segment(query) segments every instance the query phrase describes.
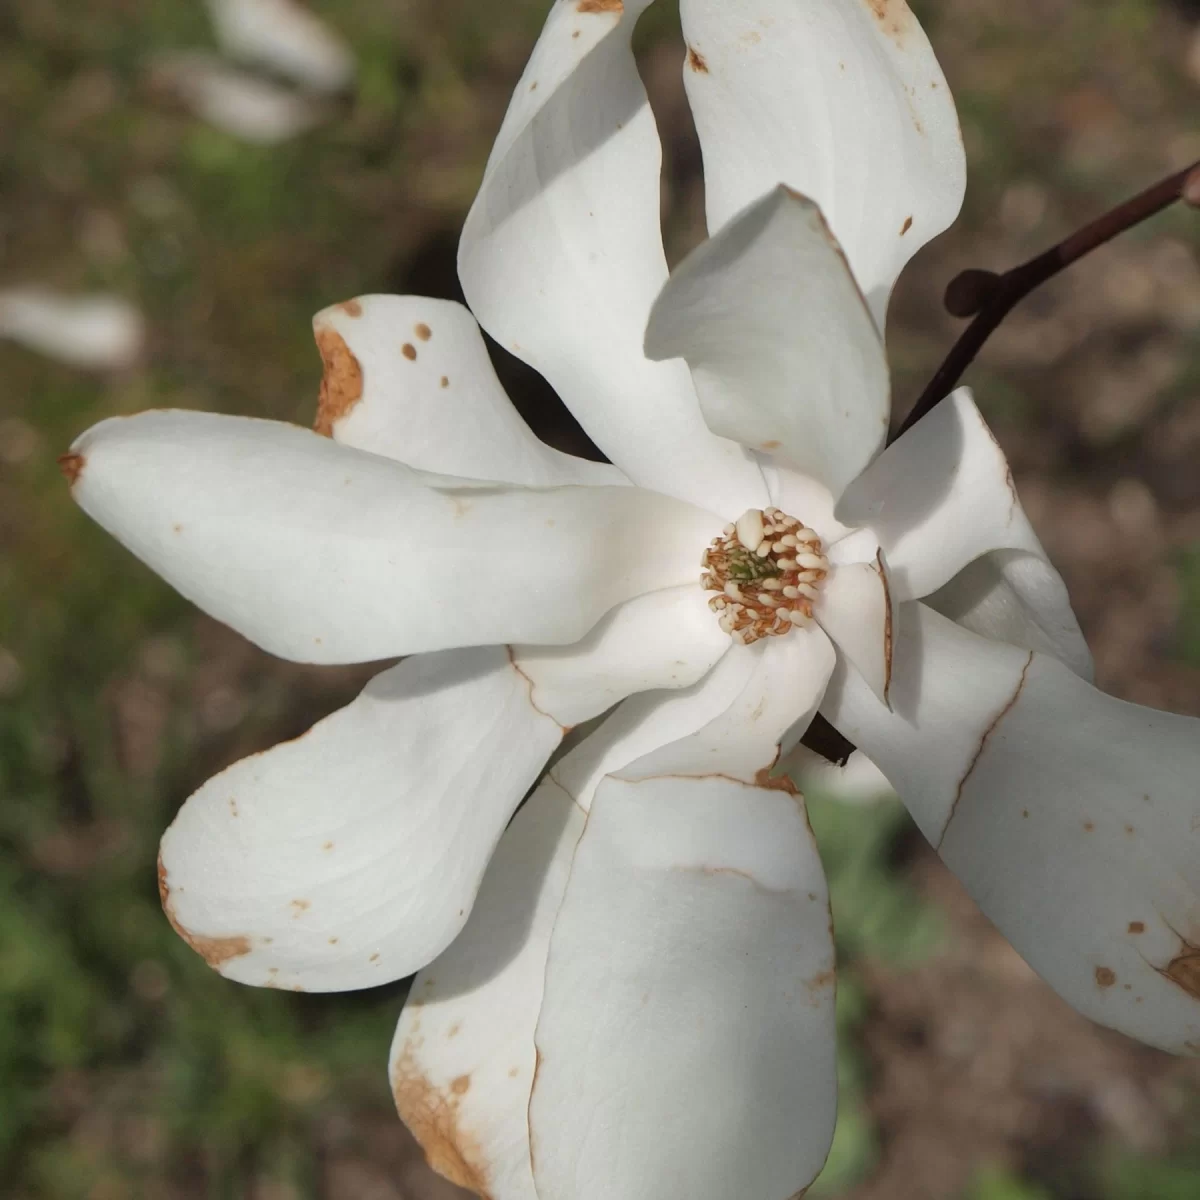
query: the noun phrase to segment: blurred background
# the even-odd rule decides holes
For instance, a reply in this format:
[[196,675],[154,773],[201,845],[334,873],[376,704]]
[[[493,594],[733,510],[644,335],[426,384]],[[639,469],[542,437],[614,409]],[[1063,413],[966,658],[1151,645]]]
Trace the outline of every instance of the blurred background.
[[[301,730],[353,696],[370,671],[302,668],[271,659],[190,608],[73,507],[54,460],[94,420],[151,406],[192,407],[311,423],[321,371],[308,326],[314,310],[367,291],[456,295],[455,239],[510,92],[546,11],[546,0],[309,0],[316,23],[285,2],[264,27],[239,0],[2,0],[0,25],[0,1195],[17,1199],[444,1200],[462,1194],[429,1174],[393,1113],[384,1065],[405,985],[338,997],[253,991],[222,981],[171,932],[159,909],[154,868],[157,839],[186,795],[217,768]],[[836,803],[814,797],[811,810],[833,884],[840,958],[842,1113],[834,1155],[811,1197],[868,1200],[1186,1200],[1200,1196],[1200,1067],[1139,1047],[1076,1016],[1031,974],[939,865],[895,801]],[[1024,503],[1069,586],[1106,690],[1141,703],[1200,715],[1200,213],[1176,208],[1060,277],[1012,316],[968,377],[1013,466]],[[972,177],[963,219],[909,268],[893,308],[890,336],[899,412],[918,392],[961,327],[940,309],[941,288],[960,268],[1011,266],[1155,179],[1200,157],[1200,4],[1158,0],[913,0],[958,98]],[[678,19],[665,0],[642,22],[637,45],[665,137],[667,241],[674,260],[701,236],[701,166],[682,93]],[[501,354],[501,374],[541,435],[566,450],[587,447],[538,377]]]

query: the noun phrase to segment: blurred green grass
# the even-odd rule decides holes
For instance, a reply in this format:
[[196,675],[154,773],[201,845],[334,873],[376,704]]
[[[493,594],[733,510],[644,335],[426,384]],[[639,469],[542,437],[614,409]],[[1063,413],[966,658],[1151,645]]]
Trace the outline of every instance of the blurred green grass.
[[[295,729],[353,694],[354,678],[284,670],[257,653],[235,652],[178,598],[71,507],[53,459],[92,421],[149,406],[186,406],[308,422],[319,373],[308,329],[312,312],[349,295],[401,287],[431,242],[455,229],[474,187],[509,86],[545,8],[535,0],[495,5],[334,0],[314,6],[351,41],[360,60],[359,92],[341,121],[280,148],[248,147],[162,105],[145,84],[148,55],[212,41],[200,5],[12,0],[0,9],[0,189],[6,276],[116,289],[141,303],[153,322],[153,348],[146,367],[106,380],[83,376],[14,347],[0,346],[4,459],[0,469],[0,642],[17,664],[0,701],[0,1193],[30,1200],[106,1200],[128,1196],[282,1197],[324,1195],[329,1155],[380,1156],[370,1120],[392,1112],[384,1066],[402,988],[334,998],[259,992],[225,983],[174,937],[159,910],[153,867],[158,837],[181,800],[211,769]],[[1117,169],[1060,156],[1042,126],[1062,95],[1097,82],[1096,62],[1115,53],[1161,63],[1159,6],[1143,0],[1074,7],[1064,43],[1038,44],[1018,15],[987,7],[957,92],[974,169],[967,221],[984,228],[1005,180],[1026,176],[1095,207],[1124,193],[1139,164],[1153,177],[1152,148],[1135,147]],[[812,817],[830,869],[843,969],[840,991],[842,1122],[828,1170],[813,1195],[837,1195],[867,1173],[879,1149],[865,1100],[871,1080],[853,1033],[870,1014],[854,965],[865,956],[907,961],[937,946],[941,919],[908,889],[892,859],[908,828],[898,807],[847,809],[814,802]],[[1115,1200],[1200,1196],[1200,1166],[1126,1159],[1101,1162],[1089,1195]],[[241,722],[206,719],[202,677],[211,655],[230,657]],[[1179,560],[1187,619],[1179,629],[1179,656],[1200,666],[1200,550]],[[1035,1200],[1040,1186],[998,1174],[982,1176],[973,1200]],[[917,5],[934,36],[960,37],[946,2]],[[657,6],[639,41],[646,50],[673,27],[668,6]],[[930,365],[919,338],[907,367],[906,384]],[[1171,228],[1197,245],[1195,231],[1173,216]],[[1000,370],[995,392],[1021,390]],[[445,284],[446,254],[427,268]]]

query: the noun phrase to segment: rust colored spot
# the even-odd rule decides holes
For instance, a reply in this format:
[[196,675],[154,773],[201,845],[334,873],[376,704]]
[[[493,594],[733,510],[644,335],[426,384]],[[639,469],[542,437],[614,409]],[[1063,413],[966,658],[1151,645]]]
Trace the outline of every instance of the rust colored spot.
[[236,799],[232,797],[228,799],[228,803],[232,817],[236,819],[239,815],[239,811]]
[[900,232],[900,236],[904,236],[911,228],[913,224],[913,217],[911,216],[906,217],[903,224]]
[[529,91],[531,92],[536,91],[539,81],[535,80],[530,86]]
[[57,462],[60,470],[71,486],[77,482],[86,463],[85,456],[75,453],[67,453],[58,457]]
[[324,436],[331,438],[335,424],[347,415],[361,399],[363,382],[361,366],[342,337],[334,329],[323,327],[315,331],[315,340],[324,365],[324,373],[320,388],[314,430]]
[[765,789],[785,791],[793,796],[799,795],[799,791],[790,777],[785,774],[774,776],[770,775],[770,768],[760,768],[754,779],[754,786]]
[[323,850],[328,851],[334,848],[334,841],[328,841],[323,844]]
[[337,306],[349,316],[353,318],[357,318],[361,316],[363,310],[360,301],[356,299],[352,299],[341,303]]
[[1030,815],[1029,809],[1022,809],[1022,816],[1024,819],[1028,819]]
[[1139,934],[1145,932],[1145,924],[1141,921],[1131,921],[1128,926],[1128,932],[1131,934]]
[[448,1039],[452,1039],[457,1036],[461,1029],[461,1022],[456,1022],[449,1028],[447,1035]]
[[415,361],[417,357],[417,350],[411,343],[405,342],[402,347],[402,352],[405,358],[411,361]]
[[310,908],[311,904],[308,900],[300,899],[295,899],[290,902],[290,906],[293,910],[293,919],[297,918]]
[[1093,832],[1095,828],[1094,822],[1090,820],[1085,820],[1083,823],[1083,828],[1085,832]]
[[194,934],[181,925],[174,914],[167,874],[160,851],[157,863],[157,875],[160,900],[164,913],[175,932],[215,970],[232,959],[251,953],[251,946],[248,938],[241,935],[222,937],[211,937]]
[[689,45],[687,52],[687,63],[690,69],[698,73],[709,73],[709,69],[706,61],[702,55],[695,49]]
[[766,451],[773,451],[779,449],[781,445],[780,441],[772,439],[762,443],[762,449]]
[[395,1063],[392,1072],[392,1091],[398,1114],[420,1144],[430,1168],[451,1182],[476,1194],[484,1200],[490,1200],[489,1182],[482,1149],[477,1140],[463,1125],[459,1110],[461,1098],[470,1087],[470,1076],[458,1076],[445,1091],[432,1085],[417,1065],[410,1046],[405,1046]]
[[440,380],[440,386],[444,389],[449,387],[450,380],[447,376],[443,375]]
[[432,330],[428,325],[422,322],[417,324],[414,328],[414,332],[420,341],[429,341],[432,336]]
[[1097,986],[1104,988],[1110,988],[1116,981],[1116,975],[1110,968],[1102,966],[1095,969],[1095,978]]
[[379,953],[374,953],[369,957],[369,962],[375,963],[379,961],[381,956]]
[[615,13],[620,14],[624,12],[623,0],[578,0],[577,11],[581,13]]
[[1134,835],[1135,831],[1135,827],[1130,824],[1125,824],[1124,829],[1125,833],[1130,836]]
[[339,939],[336,937],[330,937],[328,940],[328,944],[335,945],[339,943]]
[[175,523],[172,527],[174,533],[178,535],[183,532],[183,525],[180,523]]
[[832,969],[821,972],[805,982],[805,986],[811,991],[818,991],[834,985],[836,981],[836,972]]
[[572,38],[575,39],[579,37],[581,32],[580,30],[575,30],[572,34]]
[[1185,941],[1183,951],[1174,958],[1160,973],[1175,983],[1194,998],[1200,1000],[1200,949]]

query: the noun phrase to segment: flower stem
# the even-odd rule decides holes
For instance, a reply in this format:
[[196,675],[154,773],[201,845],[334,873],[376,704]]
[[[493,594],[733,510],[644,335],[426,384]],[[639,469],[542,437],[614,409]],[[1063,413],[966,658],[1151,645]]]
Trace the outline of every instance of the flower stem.
[[967,270],[952,280],[946,291],[946,307],[954,316],[975,317],[947,356],[890,441],[894,441],[936,406],[953,389],[991,335],[1019,302],[1058,273],[1121,233],[1141,223],[1180,200],[1200,208],[1200,161],[1161,181],[1108,212],[1043,253],[1001,275],[977,269]]

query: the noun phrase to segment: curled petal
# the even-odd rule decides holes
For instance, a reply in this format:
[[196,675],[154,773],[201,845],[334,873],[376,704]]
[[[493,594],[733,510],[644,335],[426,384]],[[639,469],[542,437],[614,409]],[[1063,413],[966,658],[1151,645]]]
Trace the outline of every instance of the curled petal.
[[730,638],[720,630],[700,588],[693,585],[650,593],[615,608],[581,642],[565,647],[514,647],[515,663],[531,683],[534,703],[565,725],[573,726],[611,707],[626,697],[652,689],[686,689],[704,677],[730,648]]
[[1046,981],[1087,1017],[1175,1053],[1200,1054],[1200,857],[1197,782],[1200,777],[1200,721],[1124,703],[1100,693],[1052,657],[982,640],[919,604],[902,605],[892,696],[895,712],[889,713],[850,672],[835,682],[827,698],[827,716],[881,767],[921,827],[985,912]]
[[928,41],[904,0],[810,0],[800,6],[792,0],[681,0],[682,27],[689,46],[685,80],[703,151],[709,228],[715,232],[754,199],[780,181],[814,198],[844,249],[881,330],[892,286],[909,257],[956,218],[965,191],[965,159],[953,100]]
[[855,668],[880,700],[887,704],[891,685],[895,613],[895,601],[890,589],[888,569],[881,550],[872,560],[834,565],[823,584],[813,611],[816,619],[837,648]]
[[417,469],[461,477],[536,486],[571,484],[620,484],[626,481],[616,468],[563,454],[538,441],[516,411],[497,378],[477,323],[467,309],[457,303],[414,296],[368,295],[326,309],[314,316],[314,334],[326,367],[315,429],[344,444],[387,456]]
[[[1053,653],[1081,674],[1090,675],[1090,660],[1061,579],[1050,563],[1020,504],[1007,461],[967,389],[960,389],[938,406],[874,461],[843,495],[837,507],[837,517],[851,526],[869,526],[884,549],[898,600],[920,599],[946,588],[946,593],[930,603],[946,614],[969,623],[972,609],[978,609],[977,630],[1029,648]],[[1005,585],[1002,595],[993,592],[1000,581]],[[987,554],[986,565],[973,566]]]
[[882,342],[838,246],[813,202],[781,186],[746,208],[679,265],[654,305],[646,335],[646,354],[655,359],[683,357],[690,367],[707,423],[714,432],[764,453],[823,484],[837,498],[884,444],[889,412],[888,372]]
[[765,502],[765,490],[758,464],[741,448],[712,434],[704,423],[684,364],[648,362],[641,348],[646,319],[667,274],[659,224],[661,147],[629,43],[634,24],[650,0],[628,0],[623,4],[558,0],[515,92],[462,235],[458,266],[466,298],[483,327],[509,350],[536,368],[554,387],[598,446],[633,482],[713,508],[728,518]]
[[681,502],[629,487],[567,487],[537,490],[429,475],[285,424],[191,412],[151,412],[102,422],[73,445],[74,494],[83,509],[194,603],[273,653],[308,663],[364,661],[449,647],[514,642],[566,645],[581,638],[615,603],[695,579],[697,550],[711,537],[714,517]]

